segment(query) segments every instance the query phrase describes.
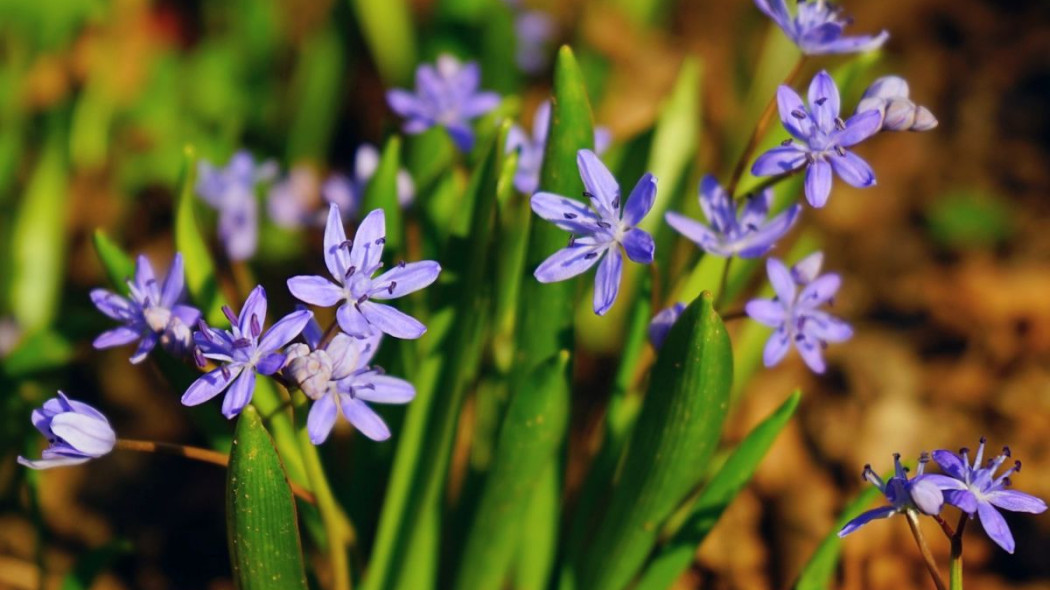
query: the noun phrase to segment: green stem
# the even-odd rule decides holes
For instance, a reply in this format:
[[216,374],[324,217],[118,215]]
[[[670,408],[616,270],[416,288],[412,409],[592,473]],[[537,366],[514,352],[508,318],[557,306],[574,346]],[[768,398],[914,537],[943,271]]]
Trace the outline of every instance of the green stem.
[[308,401],[306,395],[297,389],[291,392],[295,406],[297,434],[307,476],[317,500],[317,504],[327,537],[329,558],[331,563],[333,579],[333,590],[351,590],[352,584],[347,550],[355,538],[355,531],[336,500],[329,484],[316,446],[311,442],[306,423]]
[[725,260],[720,279],[717,298],[715,308],[720,310],[724,304],[726,299],[730,269],[733,258],[732,255]]
[[966,514],[962,513],[954,535],[951,538],[950,575],[950,586],[951,590],[963,590],[963,561],[962,557],[963,543],[963,532],[968,519]]
[[938,570],[935,560],[924,539],[919,525],[917,513],[913,510],[905,510],[905,515],[924,561],[937,590],[948,590]]

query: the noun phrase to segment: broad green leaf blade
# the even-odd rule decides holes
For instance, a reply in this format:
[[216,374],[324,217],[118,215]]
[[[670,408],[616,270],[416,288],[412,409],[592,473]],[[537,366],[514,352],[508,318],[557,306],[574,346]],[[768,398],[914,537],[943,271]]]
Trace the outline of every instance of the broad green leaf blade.
[[568,369],[570,356],[566,350],[539,365],[513,398],[508,406],[491,470],[485,481],[479,505],[469,529],[455,587],[464,590],[501,587],[520,539],[524,516],[527,512],[544,471],[557,462],[560,448],[568,425],[570,398]]
[[724,511],[750,480],[776,438],[793,415],[802,396],[797,390],[772,414],[754,428],[733,452],[722,467],[704,488],[688,516],[668,543],[659,549],[633,590],[663,590],[672,586],[674,582],[689,566],[698,547],[714,527]]
[[221,326],[227,323],[221,309],[225,302],[219,290],[213,260],[196,218],[194,198],[197,172],[197,158],[193,146],[186,146],[184,150],[184,159],[175,208],[175,241],[176,249],[183,254],[187,286],[192,300],[201,310],[207,322],[214,325]]
[[55,113],[48,122],[47,140],[30,179],[12,227],[10,252],[11,270],[9,301],[10,309],[21,328],[27,332],[46,327],[53,321],[61,296],[67,240],[65,224],[68,209],[66,205],[68,193],[65,131],[63,118]]
[[848,521],[858,516],[874,499],[880,495],[878,488],[871,486],[860,493],[857,498],[848,504],[833,528],[819,545],[810,559],[803,568],[794,586],[795,590],[824,590],[833,586],[833,579],[841,552],[842,540],[837,534]]
[[250,405],[241,413],[238,421],[229,463],[226,497],[228,542],[235,585],[242,590],[281,588],[306,590],[307,586],[295,507],[290,487],[275,447],[256,410]]
[[97,254],[111,285],[119,294],[127,296],[130,291],[126,281],[135,275],[135,261],[121,249],[119,245],[112,241],[102,229],[96,229],[93,235],[93,243]]
[[407,0],[350,0],[362,33],[382,78],[387,85],[407,84],[411,81],[412,71],[417,59],[415,42],[416,36],[414,32]]
[[[572,347],[573,296],[576,290],[575,280],[546,284],[539,283],[531,274],[545,259],[567,243],[568,233],[545,221],[536,218],[532,223],[525,268],[520,325],[530,327],[520,331],[518,366],[525,371],[564,348]],[[559,50],[554,75],[554,93],[546,147],[541,172],[540,186],[543,191],[578,198],[584,189],[576,163],[577,152],[581,149],[593,149],[593,125],[590,105],[582,76],[571,49],[565,45]]]
[[647,395],[627,449],[619,481],[613,491],[610,503],[595,534],[589,539],[587,549],[576,565],[574,575],[577,588],[592,590],[621,590],[635,576],[655,544],[660,527],[701,480],[717,443],[728,406],[732,374],[732,353],[725,327],[713,308],[712,295],[705,293],[688,307],[671,331],[657,358]]
[[549,587],[550,579],[558,554],[558,538],[562,487],[561,462],[552,461],[545,469],[538,482],[527,507],[519,534],[513,578],[515,590],[544,590]]
[[400,168],[401,152],[401,138],[395,135],[390,137],[384,147],[375,173],[369,181],[365,190],[363,202],[363,210],[364,214],[375,209],[383,209],[386,219],[386,241],[385,250],[389,252],[400,252],[402,241],[402,214],[397,194],[397,176]]

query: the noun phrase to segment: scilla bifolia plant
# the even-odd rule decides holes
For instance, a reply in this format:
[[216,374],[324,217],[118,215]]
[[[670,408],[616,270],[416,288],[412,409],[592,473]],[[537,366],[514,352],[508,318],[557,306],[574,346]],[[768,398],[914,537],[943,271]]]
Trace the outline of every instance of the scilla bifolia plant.
[[[157,362],[162,373],[181,385],[184,406],[206,405],[236,423],[232,444],[209,449],[121,438],[101,412],[61,391],[32,414],[32,423],[48,441],[40,459],[18,459],[33,470],[81,464],[120,450],[173,453],[228,466],[227,511],[232,571],[240,588],[307,588],[307,563],[322,586],[339,590],[449,587],[461,589],[657,590],[671,586],[798,407],[800,394],[795,392],[721,461],[714,460],[735,380],[748,379],[750,362],[734,373],[733,356],[774,366],[795,353],[816,374],[826,370],[825,352],[855,333],[845,317],[830,311],[843,280],[816,251],[775,250],[835,195],[837,186],[874,187],[879,174],[862,157],[864,146],[885,131],[928,131],[937,125],[931,112],[913,102],[903,78],[868,76],[869,61],[824,62],[825,55],[876,51],[889,34],[846,36],[847,17],[824,0],[755,2],[797,46],[797,63],[773,91],[727,175],[692,169],[697,118],[698,66],[688,59],[650,138],[603,160],[609,134],[594,125],[584,72],[568,46],[554,57],[552,92],[529,126],[515,116],[517,100],[488,89],[479,62],[445,53],[417,66],[413,90],[388,84],[386,116],[393,133],[381,149],[361,146],[353,173],[328,176],[315,203],[299,194],[322,177],[301,168],[282,180],[276,164],[240,150],[225,163],[209,164],[188,147],[174,215],[175,257],[166,275],[158,275],[145,255],[133,260],[101,233],[96,236],[97,253],[115,284],[90,294],[97,309],[118,323],[95,339],[94,348],[129,347],[132,363]],[[935,518],[951,542],[951,588],[962,588],[962,531],[973,517],[997,545],[1012,553],[1015,541],[1000,511],[1043,513],[1044,501],[1009,488],[1021,462],[1006,466],[1009,450],[985,462],[983,438],[975,454],[939,450],[921,457],[912,475],[898,457],[888,478],[865,466],[864,474],[888,503],[862,514],[856,504],[800,576],[799,588],[828,587],[840,537],[894,515],[904,515],[938,588],[946,588],[917,522]],[[601,440],[581,486],[566,491],[565,459],[575,385],[576,327],[583,307],[589,326],[620,322],[626,326]],[[382,503],[353,510],[331,484],[331,473],[344,468],[317,448],[353,430],[359,453],[381,444],[396,445]],[[270,280],[257,256],[265,238],[263,213],[312,244],[295,275]],[[507,52],[503,68],[543,69],[545,40],[556,33],[551,20],[521,53]],[[383,78],[404,80],[399,58],[377,32],[368,36]],[[684,249],[696,270],[676,277],[668,246],[679,234],[697,247]],[[748,320],[764,347],[732,342],[723,322]],[[845,104],[839,84],[845,79],[872,82],[858,105]],[[359,533],[348,514],[377,511],[375,532]],[[686,212],[694,193],[678,181],[694,171],[702,220]],[[770,288],[748,300],[741,289],[765,270]],[[452,466],[456,444],[472,448],[468,474]],[[385,30],[408,30],[395,10]],[[954,527],[942,517],[947,505],[961,513]],[[633,164],[648,148],[652,171]],[[303,548],[325,558],[305,560]],[[403,416],[383,407],[407,406]]]

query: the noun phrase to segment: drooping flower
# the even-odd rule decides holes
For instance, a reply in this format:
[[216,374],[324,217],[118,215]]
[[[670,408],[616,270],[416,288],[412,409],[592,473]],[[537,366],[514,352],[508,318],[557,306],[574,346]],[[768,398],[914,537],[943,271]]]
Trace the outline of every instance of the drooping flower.
[[339,327],[348,334],[360,338],[366,338],[379,331],[398,338],[411,339],[418,338],[425,333],[426,327],[416,319],[388,305],[376,302],[398,298],[428,286],[436,280],[442,268],[436,261],[425,261],[409,263],[402,262],[377,277],[372,277],[383,265],[381,258],[385,241],[385,215],[380,208],[368,214],[359,227],[352,243],[346,238],[338,207],[333,204],[330,208],[324,239],[324,259],[333,280],[318,276],[295,276],[286,281],[292,294],[303,302],[321,307],[330,307],[342,302],[336,314]]
[[191,327],[197,323],[201,313],[196,309],[181,303],[184,293],[184,280],[183,259],[180,253],[176,253],[163,285],[158,283],[153,268],[145,256],[138,256],[135,275],[127,281],[130,293],[127,298],[105,289],[98,288],[91,291],[90,296],[93,303],[102,313],[124,325],[102,333],[93,342],[94,349],[102,349],[123,345],[139,340],[139,345],[130,360],[136,364],[142,361],[159,342],[165,349],[177,356],[188,353],[192,347]]
[[304,331],[307,345],[292,345],[298,349],[285,368],[285,374],[300,386],[306,395],[314,401],[308,416],[307,427],[311,441],[316,445],[322,444],[328,437],[340,414],[364,435],[373,440],[380,441],[390,438],[390,430],[380,416],[369,407],[368,402],[386,404],[402,404],[410,402],[416,394],[412,384],[402,379],[386,375],[380,367],[370,365],[382,337],[381,333],[365,339],[353,338],[341,332],[323,347],[320,327],[312,320]]
[[776,23],[799,48],[806,55],[840,54],[870,51],[879,48],[889,37],[887,30],[875,35],[845,36],[844,30],[851,20],[843,16],[840,8],[825,0],[798,0],[796,16],[792,16],[788,9],[786,0],[755,0],[756,6]]
[[650,341],[654,348],[660,349],[671,329],[686,308],[684,303],[679,302],[666,309],[661,310],[651,321],[648,328],[648,336]]
[[541,283],[557,282],[579,275],[601,260],[596,274],[593,307],[596,315],[604,315],[610,308],[618,295],[623,263],[621,247],[632,261],[643,264],[652,264],[655,244],[650,234],[636,227],[650,211],[656,196],[656,179],[650,172],[643,175],[630,194],[625,205],[621,201],[619,184],[592,150],[580,150],[577,155],[577,163],[585,188],[584,196],[590,200],[591,207],[569,197],[545,192],[536,193],[531,199],[531,207],[537,215],[572,233],[568,246],[552,254],[533,273]]
[[737,204],[718,183],[712,175],[704,175],[699,188],[699,204],[710,225],[706,225],[676,212],[666,212],[665,217],[668,224],[707,252],[724,257],[758,258],[769,252],[780,238],[789,231],[801,210],[801,205],[793,205],[772,219],[767,219],[773,196],[771,188],[750,196],[738,214]]
[[945,450],[938,450],[933,453],[934,460],[949,477],[941,486],[947,503],[957,507],[971,516],[976,515],[985,531],[992,540],[1009,553],[1014,553],[1015,541],[1006,521],[997,509],[1015,512],[1041,513],[1047,510],[1046,502],[1032,495],[1009,489],[1011,483],[1010,476],[1020,471],[1021,461],[1014,461],[1012,466],[996,476],[996,472],[1011,455],[1010,449],[1005,446],[1000,454],[982,466],[986,440],[982,436],[974,461],[970,463],[969,450],[963,447],[958,454]]
[[752,174],[759,176],[776,176],[806,167],[805,190],[806,198],[813,207],[823,207],[827,201],[832,186],[832,171],[848,184],[862,189],[875,185],[874,173],[868,163],[847,149],[878,132],[883,117],[875,110],[857,113],[844,122],[839,116],[841,108],[839,92],[834,81],[826,71],[821,71],[813,78],[808,91],[808,109],[794,90],[784,84],[778,88],[777,99],[780,117],[784,126],[794,138],[785,140],[782,145],[771,149],[760,156],[752,165]]
[[388,91],[387,100],[392,110],[406,119],[403,127],[404,133],[417,134],[435,126],[442,126],[447,130],[460,150],[469,151],[473,145],[474,135],[470,121],[492,110],[500,103],[500,96],[493,92],[479,92],[480,70],[476,62],[462,63],[450,54],[441,54],[434,65],[424,64],[417,68],[414,93],[399,88]]
[[19,456],[18,463],[34,469],[42,469],[79,464],[104,455],[112,450],[116,442],[116,436],[106,417],[99,411],[85,403],[69,399],[63,392],[59,391],[58,396],[45,402],[42,407],[33,411],[31,417],[32,423],[42,435],[48,439],[50,446],[42,452],[42,459],[32,460]]
[[886,76],[878,79],[869,86],[856,108],[856,114],[869,110],[877,110],[882,117],[881,130],[896,131],[926,131],[935,128],[939,122],[926,106],[916,105],[909,97],[909,85],[903,78],[896,76]]
[[517,42],[515,54],[516,63],[522,71],[531,74],[539,73],[546,67],[550,57],[550,44],[556,33],[556,29],[554,21],[550,15],[542,11],[536,10],[525,10],[515,15],[514,26]]
[[924,453],[920,458],[915,477],[909,479],[907,469],[901,463],[899,454],[894,454],[895,475],[885,482],[872,469],[870,465],[865,466],[862,477],[878,488],[890,502],[890,506],[883,506],[863,513],[850,521],[839,531],[838,536],[843,537],[875,519],[880,519],[908,511],[915,511],[928,515],[939,514],[945,502],[940,486],[947,478],[941,475],[924,473],[929,457]]
[[281,369],[287,359],[280,349],[298,335],[312,316],[311,311],[299,310],[284,317],[264,332],[263,327],[266,318],[267,300],[264,288],[258,285],[249,295],[237,317],[229,307],[224,306],[223,311],[231,324],[230,330],[216,329],[198,321],[198,331],[194,333],[198,354],[198,365],[203,366],[206,358],[216,361],[222,366],[201,376],[187,390],[182,397],[182,403],[187,406],[199,405],[226,391],[221,411],[228,419],[238,415],[251,400],[255,388],[256,374],[271,375]]
[[277,173],[277,166],[272,160],[257,165],[249,152],[240,150],[231,158],[226,167],[218,168],[206,161],[199,162],[197,193],[219,213],[219,238],[223,243],[230,259],[236,261],[246,260],[255,254],[258,238],[258,203],[255,192],[256,184],[273,180]]
[[[354,174],[352,179],[342,175],[331,175],[322,188],[322,197],[327,203],[338,205],[344,221],[355,219],[364,199],[364,194],[368,184],[378,168],[380,158],[380,154],[375,146],[366,143],[360,145],[355,153]],[[397,176],[397,196],[399,205],[403,208],[410,207],[416,194],[413,180],[407,170],[399,169]]]
[[825,304],[831,301],[841,285],[841,279],[838,274],[830,273],[812,279],[808,282],[800,281],[813,269],[802,267],[790,270],[779,260],[770,257],[767,261],[767,273],[776,296],[772,299],[755,299],[746,304],[745,311],[753,320],[776,329],[765,345],[763,359],[766,367],[771,367],[782,361],[793,343],[808,367],[816,373],[823,373],[826,368],[822,352],[828,342],[842,342],[852,337],[852,328],[845,322],[820,309]]
[[[538,189],[548,130],[551,111],[551,104],[549,100],[540,104],[533,117],[532,134],[531,139],[521,126],[515,125],[509,131],[505,148],[507,152],[518,150],[517,168],[514,179],[514,185],[522,193],[530,195]],[[599,126],[594,131],[595,153],[600,156],[608,147],[611,142],[611,134],[607,128]]]

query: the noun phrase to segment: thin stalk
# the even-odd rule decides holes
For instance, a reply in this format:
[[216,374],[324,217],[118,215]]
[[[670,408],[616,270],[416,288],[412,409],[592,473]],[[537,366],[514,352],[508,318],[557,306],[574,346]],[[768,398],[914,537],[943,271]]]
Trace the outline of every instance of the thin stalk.
[[[777,103],[775,92],[761,114],[745,147],[734,167],[730,181],[727,186],[727,193],[731,196],[735,195],[736,189],[750,159],[757,147],[768,126],[772,116],[776,109]],[[785,79],[783,85],[791,85],[801,72],[806,60],[804,55],[800,57]]]
[[950,571],[950,586],[951,590],[963,590],[963,560],[962,556],[963,546],[963,533],[968,519],[966,513],[962,513],[954,535],[951,538]]
[[[177,455],[190,459],[228,468],[229,458],[227,454],[209,449],[171,443],[128,439],[118,439],[114,448],[120,450]],[[289,484],[293,494],[309,504],[317,504],[314,494],[289,480]]]
[[726,298],[726,293],[728,286],[728,282],[731,264],[733,260],[732,256],[727,258],[723,267],[719,283],[718,293],[715,305],[716,310],[721,308],[725,302]]
[[308,405],[307,397],[298,389],[290,390],[295,406],[297,434],[307,477],[317,497],[317,504],[326,534],[333,578],[333,590],[351,590],[352,584],[348,552],[348,547],[354,542],[356,535],[351,523],[347,519],[334,496],[325,473],[317,448],[312,442],[306,425]]
[[939,572],[934,558],[925,541],[919,526],[917,513],[913,510],[906,510],[905,514],[912,532],[934,584],[938,590],[948,590]]

